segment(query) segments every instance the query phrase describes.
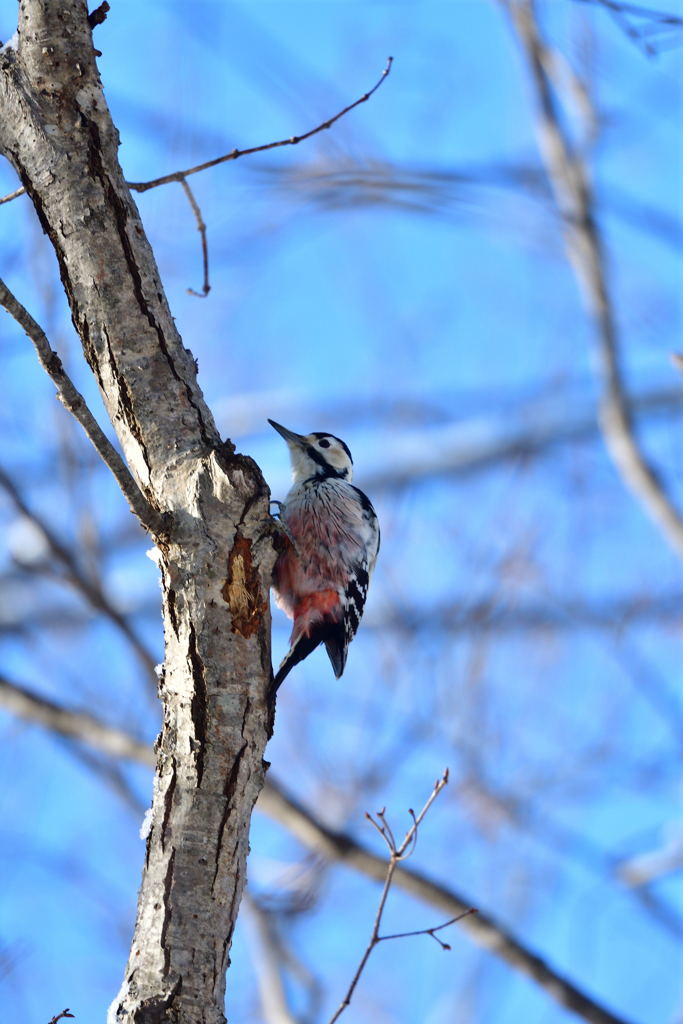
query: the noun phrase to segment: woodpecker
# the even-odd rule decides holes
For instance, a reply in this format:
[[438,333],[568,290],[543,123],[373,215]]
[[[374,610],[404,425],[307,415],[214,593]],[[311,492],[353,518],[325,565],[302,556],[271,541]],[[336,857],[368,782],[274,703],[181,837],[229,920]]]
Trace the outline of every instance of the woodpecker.
[[290,543],[277,560],[274,571],[274,588],[278,604],[293,621],[290,648],[274,677],[271,693],[275,694],[290,670],[324,642],[335,676],[339,678],[344,671],[349,645],[357,630],[365,603],[369,582],[380,546],[380,532],[376,514],[368,497],[351,483],[353,463],[348,446],[336,436],[322,431],[300,436],[272,420],[267,420],[288,444],[292,468],[293,484],[280,508],[280,519]]

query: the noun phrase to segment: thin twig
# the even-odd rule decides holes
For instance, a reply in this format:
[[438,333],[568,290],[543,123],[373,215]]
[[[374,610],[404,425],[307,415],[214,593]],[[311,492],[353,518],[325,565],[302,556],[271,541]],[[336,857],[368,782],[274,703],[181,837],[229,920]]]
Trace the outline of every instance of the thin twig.
[[[516,938],[502,925],[487,914],[480,912],[464,917],[462,927],[471,939],[537,983],[550,998],[592,1024],[627,1024],[627,1020],[612,1013]],[[386,860],[370,851],[347,833],[331,829],[302,805],[273,778],[269,777],[259,799],[258,808],[286,828],[309,849],[325,857],[341,862],[375,880],[383,882],[386,876]],[[402,864],[395,870],[394,885],[412,896],[453,916],[466,915],[472,904],[462,895],[442,885],[415,869]]]
[[[608,12],[626,35],[647,57],[658,56],[658,50],[646,39],[646,34],[656,31],[660,32],[683,27],[683,17],[653,10],[637,5],[616,0],[579,0],[579,2],[589,3],[595,6],[600,6]],[[637,28],[628,20],[628,16],[642,19],[642,24]]]
[[57,1024],[57,1022],[64,1018],[74,1018],[75,1015],[70,1012],[69,1008],[66,1009],[57,1015],[56,1015],[50,1020],[49,1024]]
[[59,356],[52,348],[43,330],[7,287],[4,281],[0,280],[0,303],[25,332],[33,344],[41,364],[51,378],[56,387],[59,400],[81,425],[97,452],[113,474],[132,510],[146,529],[157,536],[166,531],[163,517],[153,509],[138,486],[122,458],[106,436],[81,395],[64,369]]
[[436,933],[462,920],[471,914],[479,913],[477,908],[472,907],[460,914],[448,920],[437,926],[398,933],[383,935],[378,938],[378,942],[424,935],[432,937],[440,945],[443,950],[447,951],[451,951],[451,946],[447,943],[437,937]]
[[467,915],[475,912],[474,908],[468,908],[459,915],[438,926],[402,933],[397,933],[384,936],[379,933],[387,900],[396,870],[400,862],[408,858],[413,852],[418,829],[436,798],[448,782],[448,768],[436,782],[432,792],[418,815],[409,809],[412,823],[400,845],[396,843],[393,832],[386,819],[384,808],[378,812],[375,817],[366,813],[365,817],[376,829],[387,844],[389,851],[389,859],[382,891],[376,912],[371,936],[344,998],[328,1024],[334,1024],[348,1007],[372,952],[379,943],[390,939],[423,934],[430,935],[445,949],[451,949],[433,933],[453,924]]
[[600,403],[599,420],[608,452],[623,481],[650,516],[658,525],[672,547],[683,558],[683,517],[669,496],[663,481],[643,453],[636,438],[622,370],[618,333],[606,272],[603,243],[595,215],[593,195],[587,168],[571,142],[556,104],[552,86],[545,69],[542,54],[546,47],[536,21],[534,0],[504,0],[525,53],[536,92],[539,114],[539,146],[564,226],[566,247],[587,307],[595,326],[603,389]]
[[618,4],[599,0],[601,6],[605,8],[619,27],[624,33],[637,47],[646,57],[654,57],[657,53],[656,49],[649,42],[643,38],[638,30],[629,21],[626,13]]
[[187,289],[188,294],[202,298],[207,296],[210,290],[208,262],[208,249],[206,231],[206,225],[203,219],[200,208],[191,189],[186,180],[182,178],[180,183],[185,193],[194,214],[201,240],[203,265],[203,287],[201,293],[191,288]]
[[378,943],[378,934],[384,909],[395,870],[395,862],[391,859],[386,875],[382,892],[376,913],[371,936],[358,966],[347,991],[338,1008],[330,1019],[329,1024],[334,1024],[349,1006],[358,983],[373,950]]
[[[468,899],[402,863],[395,872],[394,885],[416,898],[463,921],[463,928],[472,940],[535,982],[558,1004],[573,1012],[592,1024],[629,1024],[626,1020],[612,1013],[558,972],[488,915],[480,911],[474,915]],[[387,867],[386,860],[366,848],[348,833],[332,830],[302,805],[270,775],[259,798],[258,809],[283,826],[310,850],[319,856],[345,864],[375,881],[384,881]],[[98,747],[107,752],[151,766],[155,763],[153,749],[122,731],[104,723],[92,716],[68,710],[4,678],[0,691],[0,704],[21,717]]]
[[[379,79],[371,89],[358,99],[321,124],[303,134],[285,139],[240,150],[236,148],[228,153],[190,168],[182,170],[145,182],[126,182],[131,190],[141,193],[171,182],[183,182],[189,176],[241,157],[285,146],[296,145],[327,129],[352,110],[368,100],[374,94],[391,71],[394,57],[389,57]],[[25,193],[25,188],[20,188],[0,199],[0,204],[10,201]]]
[[578,0],[578,2],[582,2],[614,9],[617,8],[623,12],[651,21],[666,25],[671,25],[675,27],[683,27],[683,17],[665,12],[656,10],[622,0]]
[[273,142],[239,150],[235,149],[228,153],[188,169],[175,172],[147,182],[127,183],[129,188],[139,193],[173,181],[181,181],[188,176],[241,157],[285,146],[296,145],[327,129],[352,110],[368,100],[377,90],[390,72],[394,58],[389,57],[379,79],[371,89],[358,99],[324,122],[312,129],[300,135]]

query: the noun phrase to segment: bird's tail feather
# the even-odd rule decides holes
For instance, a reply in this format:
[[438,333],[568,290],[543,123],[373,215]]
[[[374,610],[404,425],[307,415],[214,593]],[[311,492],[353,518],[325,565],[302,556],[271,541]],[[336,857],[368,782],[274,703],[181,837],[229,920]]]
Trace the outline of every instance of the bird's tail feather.
[[347,652],[347,647],[344,641],[343,625],[336,623],[326,623],[323,628],[314,631],[312,637],[302,633],[292,645],[282,661],[274,677],[270,691],[270,696],[272,700],[279,688],[293,667],[303,660],[322,643],[324,644],[336,678],[340,678],[344,670]]
[[321,643],[322,639],[321,635],[310,637],[304,634],[299,637],[296,642],[292,645],[282,661],[275,675],[272,683],[270,692],[271,698],[273,698],[284,680],[294,666],[303,660]]
[[336,628],[332,628],[324,638],[325,647],[336,678],[340,678],[343,673],[345,665],[347,653],[347,648],[344,642],[344,635],[343,626],[335,624]]

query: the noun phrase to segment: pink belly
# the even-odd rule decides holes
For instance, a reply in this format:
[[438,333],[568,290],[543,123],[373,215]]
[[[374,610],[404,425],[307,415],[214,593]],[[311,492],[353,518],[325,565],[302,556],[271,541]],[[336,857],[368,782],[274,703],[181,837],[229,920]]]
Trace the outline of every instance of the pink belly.
[[286,525],[296,545],[280,555],[275,566],[274,579],[278,605],[291,617],[297,616],[299,606],[313,595],[320,595],[320,611],[330,611],[333,604],[337,605],[348,581],[344,558],[339,555],[349,547],[349,535],[336,528],[333,520],[321,524],[319,520],[300,514],[291,514],[286,517]]

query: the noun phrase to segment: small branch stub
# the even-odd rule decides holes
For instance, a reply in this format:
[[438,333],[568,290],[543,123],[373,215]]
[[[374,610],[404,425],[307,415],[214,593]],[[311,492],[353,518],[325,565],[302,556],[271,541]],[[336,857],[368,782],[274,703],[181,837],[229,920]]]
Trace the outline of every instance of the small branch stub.
[[103,0],[103,2],[94,10],[88,15],[88,22],[91,29],[93,29],[104,22],[110,10],[110,5],[107,0]]

